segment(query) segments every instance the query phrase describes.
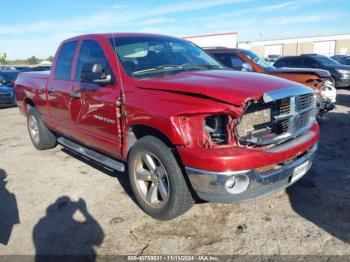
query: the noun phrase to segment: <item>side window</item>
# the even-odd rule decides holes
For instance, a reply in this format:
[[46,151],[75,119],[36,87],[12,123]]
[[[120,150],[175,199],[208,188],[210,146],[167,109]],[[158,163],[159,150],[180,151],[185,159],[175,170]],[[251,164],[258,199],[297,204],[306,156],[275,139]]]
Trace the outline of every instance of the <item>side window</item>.
[[308,67],[315,67],[317,65],[317,61],[316,61],[313,59],[309,57],[304,57],[303,64],[303,66]]
[[294,57],[292,58],[291,58],[289,62],[288,67],[301,67],[302,65],[299,57]]
[[231,69],[232,65],[230,57],[230,54],[224,54],[216,53],[218,54],[214,54],[215,58],[219,60],[221,63],[227,67],[230,67]]
[[275,67],[291,67],[291,62],[292,58],[287,57],[285,58],[279,58],[274,64]]
[[82,44],[79,52],[75,75],[75,80],[81,82],[93,83],[93,80],[99,78],[103,78],[103,76],[112,75],[112,72],[109,65],[106,57],[101,46],[96,41],[92,40],[85,40]]
[[241,70],[244,63],[245,63],[242,59],[235,55],[231,55],[231,58],[232,68],[239,70]]
[[78,41],[73,41],[75,42],[71,42],[64,44],[58,56],[55,71],[55,78],[61,80],[70,80],[70,77],[72,62],[75,50],[77,46]]

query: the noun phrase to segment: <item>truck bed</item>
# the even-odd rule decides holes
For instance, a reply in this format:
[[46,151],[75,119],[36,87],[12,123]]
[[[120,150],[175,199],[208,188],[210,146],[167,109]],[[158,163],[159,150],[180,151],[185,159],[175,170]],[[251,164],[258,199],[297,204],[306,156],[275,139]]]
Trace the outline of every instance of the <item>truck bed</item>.
[[47,100],[46,91],[47,82],[49,77],[50,71],[42,71],[40,72],[26,72],[20,73],[15,83],[16,98],[18,102],[19,109],[22,114],[26,114],[26,108],[24,107],[25,103],[25,99],[29,99],[38,107],[39,111],[43,114],[48,114]]

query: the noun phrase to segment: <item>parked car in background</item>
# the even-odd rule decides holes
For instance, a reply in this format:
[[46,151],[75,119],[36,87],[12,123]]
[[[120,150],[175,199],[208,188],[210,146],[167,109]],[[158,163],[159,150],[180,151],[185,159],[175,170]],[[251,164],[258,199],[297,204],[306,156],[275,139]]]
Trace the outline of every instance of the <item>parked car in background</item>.
[[346,55],[337,55],[330,57],[335,60],[341,64],[348,65],[350,65],[350,56]]
[[282,56],[279,55],[268,55],[265,59],[266,61],[272,65],[273,64]]
[[317,68],[327,70],[331,73],[333,81],[335,82],[335,87],[339,88],[340,87],[350,87],[350,65],[343,65],[333,59],[323,55],[313,54],[306,54],[304,55],[283,57],[277,60],[274,64],[274,66],[279,68],[283,67],[294,68]]
[[336,89],[334,88],[334,84],[331,79],[331,74],[327,71],[319,69],[284,69],[276,68],[268,63],[265,59],[250,51],[236,48],[233,49],[229,48],[205,48],[205,51],[213,56],[226,66],[235,70],[262,73],[280,77],[306,85],[314,89],[317,95],[317,99],[318,109],[320,114],[334,109],[336,100]]
[[14,67],[17,71],[21,72],[27,69],[29,67],[27,66],[14,66]]
[[4,85],[0,82],[0,105],[1,109],[3,107],[15,106],[16,105],[16,101],[15,94],[13,87],[11,87]]
[[34,72],[43,71],[47,71],[51,70],[51,66],[37,66],[33,67],[27,67],[27,68],[22,71],[24,72]]
[[41,150],[55,147],[57,142],[110,168],[124,172],[127,165],[131,187],[138,203],[146,213],[157,219],[168,220],[180,215],[189,209],[194,202],[193,195],[207,201],[222,202],[238,202],[251,200],[286,188],[304,176],[310,168],[319,138],[319,127],[315,118],[316,101],[314,91],[309,87],[277,77],[259,74],[250,74],[228,70],[197,46],[185,40],[162,35],[116,33],[80,36],[65,40],[60,46],[54,59],[53,68],[50,72],[35,72],[21,73],[16,82],[16,94],[20,111],[26,116],[29,135],[35,147]]
[[13,88],[14,86],[15,81],[19,73],[17,70],[0,70],[0,83],[2,84]]

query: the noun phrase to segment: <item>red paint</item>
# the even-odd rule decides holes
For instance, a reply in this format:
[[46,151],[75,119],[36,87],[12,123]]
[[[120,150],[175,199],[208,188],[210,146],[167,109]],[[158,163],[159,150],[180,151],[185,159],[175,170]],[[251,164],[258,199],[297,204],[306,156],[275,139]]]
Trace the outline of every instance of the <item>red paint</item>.
[[[21,73],[16,82],[16,93],[20,111],[26,114],[26,102],[30,99],[37,107],[47,125],[55,131],[114,157],[125,161],[127,157],[127,133],[129,128],[135,125],[145,125],[158,130],[166,136],[177,149],[184,165],[197,168],[220,171],[251,168],[279,162],[290,158],[307,149],[317,141],[319,136],[319,130],[316,123],[313,129],[316,135],[305,143],[280,153],[267,153],[257,149],[250,149],[231,145],[208,149],[203,148],[200,144],[201,131],[204,116],[217,113],[226,113],[231,115],[233,119],[239,118],[243,111],[243,107],[247,100],[256,99],[261,99],[264,92],[298,85],[296,83],[265,75],[218,70],[185,72],[164,77],[141,79],[135,79],[128,76],[120,65],[108,40],[112,36],[118,37],[129,36],[141,36],[145,34],[121,34],[85,35],[66,40],[61,46],[68,41],[79,40],[74,59],[70,78],[74,79],[77,56],[82,41],[86,39],[93,39],[100,44],[116,79],[115,84],[102,87],[94,91],[80,91],[81,82],[56,80],[53,78],[57,62],[54,62],[50,75],[43,73]],[[124,89],[123,117],[118,121],[116,102],[122,95]],[[96,114],[116,121],[114,124],[103,122],[95,118]],[[81,94],[81,99],[73,98],[69,95],[75,91]],[[57,91],[53,94],[48,94],[48,87],[54,87]],[[187,123],[187,129],[183,127]]]

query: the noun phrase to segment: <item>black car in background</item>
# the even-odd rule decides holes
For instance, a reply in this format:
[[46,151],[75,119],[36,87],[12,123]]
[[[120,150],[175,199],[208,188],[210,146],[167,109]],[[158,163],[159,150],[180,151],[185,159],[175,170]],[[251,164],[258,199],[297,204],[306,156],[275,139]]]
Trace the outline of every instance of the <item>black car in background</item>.
[[348,65],[350,65],[350,56],[344,55],[334,55],[336,56],[332,56],[331,58],[337,61],[341,64]]
[[336,87],[350,87],[350,66],[341,64],[335,60],[326,56],[315,54],[304,54],[306,55],[294,56],[288,56],[279,58],[274,64],[275,67],[304,68],[317,68],[327,70],[331,73],[333,79]]

